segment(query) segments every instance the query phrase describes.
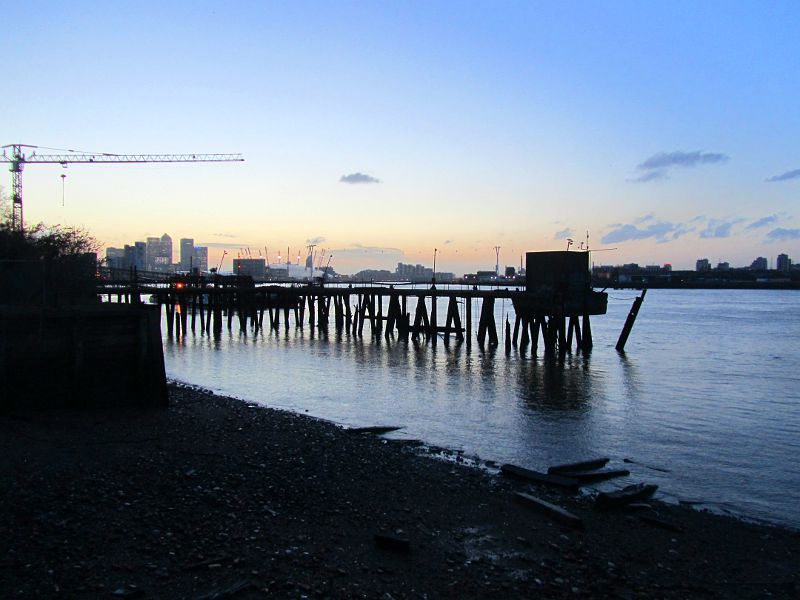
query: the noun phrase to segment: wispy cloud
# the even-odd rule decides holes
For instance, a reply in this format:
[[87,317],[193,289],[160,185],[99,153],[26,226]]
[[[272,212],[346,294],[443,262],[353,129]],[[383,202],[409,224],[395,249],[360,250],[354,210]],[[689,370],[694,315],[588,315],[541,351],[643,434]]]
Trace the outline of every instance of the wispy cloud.
[[763,217],[747,225],[745,229],[752,230],[757,229],[776,224],[780,217],[779,213],[767,216]]
[[665,170],[654,170],[645,173],[638,177],[628,180],[629,182],[638,183],[644,183],[661,180],[668,179],[670,178]]
[[229,233],[214,233],[212,234],[214,237],[233,238],[238,238],[239,236],[240,235]]
[[704,164],[714,164],[726,161],[730,158],[726,155],[719,153],[696,151],[691,152],[677,151],[671,152],[663,152],[653,155],[637,166],[637,169],[649,171],[674,167],[693,167]]
[[743,219],[722,220],[710,219],[705,228],[700,232],[699,237],[704,239],[725,238],[730,238],[732,227],[736,224],[742,221]]
[[326,238],[322,236],[318,236],[306,240],[306,244],[311,245],[311,244],[316,245],[321,243],[324,242]]
[[654,219],[654,215],[653,213],[649,213],[649,214],[643,216],[639,218],[634,221],[636,224],[642,224],[646,222],[650,221]]
[[448,239],[443,242],[444,245],[448,245],[452,243],[452,242],[453,241]]
[[562,230],[555,233],[553,239],[557,240],[561,240],[569,238],[574,235],[574,231],[570,228],[566,228]]
[[389,247],[365,246],[358,243],[354,243],[349,246],[344,248],[332,249],[331,253],[338,257],[363,258],[368,255],[385,255],[402,257],[404,255],[403,251],[397,248]]
[[212,248],[225,249],[234,249],[238,250],[243,248],[245,246],[241,243],[227,242],[202,242],[197,244],[200,246],[204,246]]
[[643,183],[656,181],[669,178],[669,170],[673,168],[687,168],[702,165],[721,163],[730,160],[728,156],[721,153],[697,151],[686,152],[681,150],[671,152],[662,152],[652,155],[637,166],[637,170],[643,173],[637,177],[629,180],[630,182]]
[[380,183],[380,180],[367,174],[357,172],[346,175],[341,176],[339,181],[343,183],[352,184],[375,184]]
[[787,241],[800,239],[800,229],[795,229],[777,228],[772,230],[767,234],[766,239],[771,242],[778,241]]
[[781,174],[770,177],[765,180],[768,182],[779,182],[791,180],[796,179],[800,179],[800,169],[796,169],[794,170],[788,171]]
[[648,239],[652,238],[660,242],[666,242],[676,239],[694,230],[685,224],[662,221],[656,221],[644,227],[640,227],[635,224],[628,224],[618,225],[601,238],[601,243],[606,244],[620,243],[627,241]]

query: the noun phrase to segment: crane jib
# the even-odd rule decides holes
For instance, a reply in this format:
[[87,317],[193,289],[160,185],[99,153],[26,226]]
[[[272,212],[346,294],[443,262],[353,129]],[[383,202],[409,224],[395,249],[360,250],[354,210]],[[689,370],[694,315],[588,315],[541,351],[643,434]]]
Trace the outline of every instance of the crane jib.
[[15,157],[4,156],[0,157],[0,162],[14,162],[48,164],[85,163],[135,163],[158,162],[212,162],[245,161],[241,154],[188,154],[166,155],[149,155],[145,154],[133,155],[83,155],[77,154],[59,155],[34,154],[29,156]]
[[[220,153],[206,154],[120,154],[83,152],[52,148],[45,148],[23,144],[11,144],[2,147],[4,152],[0,158],[0,163],[11,163],[12,183],[12,231],[23,231],[23,217],[22,184],[21,177],[24,165],[33,163],[44,164],[59,164],[65,167],[71,163],[155,163],[178,162],[226,162],[233,161],[240,162],[245,160],[240,153],[226,154]],[[32,148],[71,152],[67,154],[37,154],[36,149],[27,155],[23,153],[22,148]],[[11,149],[10,156],[6,151],[7,147]]]

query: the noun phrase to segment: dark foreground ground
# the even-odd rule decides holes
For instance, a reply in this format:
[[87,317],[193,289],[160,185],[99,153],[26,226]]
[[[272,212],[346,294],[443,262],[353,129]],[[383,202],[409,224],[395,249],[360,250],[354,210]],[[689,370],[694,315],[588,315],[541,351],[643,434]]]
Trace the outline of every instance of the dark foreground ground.
[[[171,386],[171,408],[149,411],[43,412],[0,416],[0,598],[260,598],[565,598],[797,598],[800,593],[800,533],[743,523],[732,519],[653,502],[633,513],[610,513],[594,510],[589,498],[566,495],[493,476],[481,470],[423,457],[417,445],[349,432],[331,424],[285,412],[265,409],[187,388]],[[514,501],[513,491],[527,491],[569,509],[585,521],[582,531],[560,525]],[[376,533],[407,541],[378,543]],[[641,517],[658,517],[658,525]]]

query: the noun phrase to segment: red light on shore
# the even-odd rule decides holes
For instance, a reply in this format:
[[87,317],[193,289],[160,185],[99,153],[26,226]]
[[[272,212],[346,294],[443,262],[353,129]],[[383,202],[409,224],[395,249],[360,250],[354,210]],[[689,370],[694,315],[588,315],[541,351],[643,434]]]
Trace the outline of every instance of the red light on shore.
[[186,286],[184,285],[186,284],[180,282],[176,284],[176,287],[177,289],[181,289]]

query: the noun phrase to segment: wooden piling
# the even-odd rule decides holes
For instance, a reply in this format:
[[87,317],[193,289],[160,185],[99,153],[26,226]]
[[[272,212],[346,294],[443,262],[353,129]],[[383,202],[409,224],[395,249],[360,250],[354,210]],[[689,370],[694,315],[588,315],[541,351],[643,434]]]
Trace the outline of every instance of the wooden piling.
[[615,347],[617,351],[624,352],[624,348],[639,311],[647,290],[643,288],[641,295],[635,299],[628,315],[622,331]]

